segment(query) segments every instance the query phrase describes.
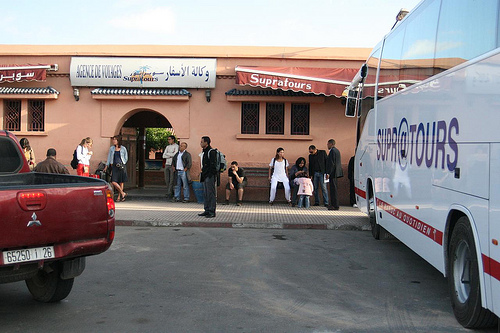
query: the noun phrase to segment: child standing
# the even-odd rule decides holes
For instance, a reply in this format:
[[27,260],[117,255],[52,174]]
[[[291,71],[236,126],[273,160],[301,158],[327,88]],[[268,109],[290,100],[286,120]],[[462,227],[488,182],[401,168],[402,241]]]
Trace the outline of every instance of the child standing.
[[310,207],[310,196],[312,196],[314,187],[312,182],[310,178],[309,178],[307,174],[306,174],[302,177],[295,178],[294,182],[298,185],[299,185],[298,193],[296,194],[299,196],[298,205],[296,205],[300,208],[304,205],[305,209]]

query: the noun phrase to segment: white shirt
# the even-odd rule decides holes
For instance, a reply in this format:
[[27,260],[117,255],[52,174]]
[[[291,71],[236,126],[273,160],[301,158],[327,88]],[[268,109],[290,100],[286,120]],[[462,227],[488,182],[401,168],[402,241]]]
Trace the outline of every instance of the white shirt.
[[77,152],[77,158],[79,162],[79,164],[89,165],[90,163],[91,154],[90,156],[88,153],[88,148],[80,145],[78,145],[76,150]]
[[163,154],[163,158],[167,159],[166,160],[165,165],[170,166],[172,165],[172,159],[175,154],[179,151],[179,145],[175,143],[174,143],[170,145],[167,145]]
[[184,152],[179,151],[177,158],[176,164],[176,168],[177,170],[181,170],[184,171],[184,168],[182,160],[182,156]]
[[286,166],[285,164],[285,160],[281,161],[277,160],[273,163],[273,158],[268,166],[273,167],[273,164],[274,164],[274,169],[272,174],[272,178],[276,178],[277,180],[282,182],[287,181],[288,181],[288,178],[286,174],[285,167],[287,168],[289,165],[288,161],[286,159]]

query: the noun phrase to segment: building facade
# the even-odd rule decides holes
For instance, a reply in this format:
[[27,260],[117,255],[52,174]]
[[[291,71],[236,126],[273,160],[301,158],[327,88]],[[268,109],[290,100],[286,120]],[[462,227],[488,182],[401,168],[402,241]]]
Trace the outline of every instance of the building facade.
[[[12,131],[18,138],[27,137],[39,161],[43,160],[47,148],[56,148],[59,161],[69,167],[73,151],[83,137],[91,137],[94,143],[91,171],[95,170],[99,162],[106,159],[111,136],[121,134],[130,154],[128,187],[158,185],[161,180],[162,170],[156,170],[144,150],[144,128],[172,128],[178,139],[186,142],[194,160],[191,176],[196,180],[200,171],[199,154],[201,136],[211,136],[213,146],[223,151],[228,161],[238,160],[240,166],[254,170],[256,175],[267,168],[278,147],[283,147],[288,161],[293,164],[298,157],[307,157],[309,144],[325,150],[328,139],[333,138],[342,154],[342,163],[345,170],[350,157],[354,154],[356,130],[355,120],[344,116],[342,92],[369,54],[370,49],[331,48],[231,47],[173,46],[53,46],[3,45],[0,54],[0,127]],[[255,193],[248,199],[267,201],[268,195],[262,182],[254,181]],[[348,179],[340,179],[341,204],[348,204]]]

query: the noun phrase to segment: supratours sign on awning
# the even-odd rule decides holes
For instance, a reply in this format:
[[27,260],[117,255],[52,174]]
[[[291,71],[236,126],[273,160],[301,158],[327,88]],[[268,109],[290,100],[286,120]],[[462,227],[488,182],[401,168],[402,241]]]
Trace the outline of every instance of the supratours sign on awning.
[[0,65],[0,83],[15,82],[40,81],[46,81],[46,72],[48,69],[52,69],[52,65],[6,65],[4,66]]
[[320,95],[341,97],[343,92],[349,84],[359,69],[339,68],[317,68],[295,67],[268,67],[246,66],[238,66],[235,68],[236,74],[236,83],[240,85],[249,85],[255,87],[289,90]]

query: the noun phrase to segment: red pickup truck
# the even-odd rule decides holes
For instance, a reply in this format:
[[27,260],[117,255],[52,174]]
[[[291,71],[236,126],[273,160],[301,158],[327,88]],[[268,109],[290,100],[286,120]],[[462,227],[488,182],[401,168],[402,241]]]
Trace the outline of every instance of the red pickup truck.
[[68,296],[72,288],[74,279],[82,273],[85,267],[85,257],[101,253],[107,250],[113,241],[115,230],[115,206],[111,190],[106,182],[95,178],[31,172],[18,141],[12,133],[0,130],[0,283],[5,283],[25,280],[28,288],[34,299],[43,302],[56,302]]

